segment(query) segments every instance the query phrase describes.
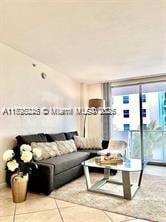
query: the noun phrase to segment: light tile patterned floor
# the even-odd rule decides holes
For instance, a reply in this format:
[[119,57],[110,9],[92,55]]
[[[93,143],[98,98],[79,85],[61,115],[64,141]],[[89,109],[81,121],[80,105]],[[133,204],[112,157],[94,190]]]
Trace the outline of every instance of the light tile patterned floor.
[[140,221],[134,220],[137,218],[128,217],[126,216],[100,210],[79,205],[50,198],[44,195],[39,195],[28,193],[27,199],[24,203],[15,204],[12,202],[11,193],[11,189],[7,188],[0,189],[0,222],[117,222],[132,221],[143,222],[143,220],[138,220]]
[[[43,195],[28,193],[27,200],[24,202],[19,204],[15,204],[12,202],[11,189],[7,188],[2,188],[0,191],[0,222],[128,222],[126,221],[135,222],[139,222],[148,221],[130,217],[123,215],[117,214],[100,210],[79,205],[55,199],[49,198],[47,196]],[[156,175],[162,175],[162,176],[166,175],[164,167],[155,167],[147,166],[144,172],[150,174],[152,170]]]

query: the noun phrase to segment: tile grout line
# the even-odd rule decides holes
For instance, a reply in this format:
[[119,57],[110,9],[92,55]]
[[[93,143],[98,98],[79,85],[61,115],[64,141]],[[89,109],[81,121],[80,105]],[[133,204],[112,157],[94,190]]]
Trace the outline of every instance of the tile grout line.
[[13,218],[13,222],[15,222],[16,210],[16,203],[15,206]]
[[59,207],[57,203],[56,199],[54,199],[58,210],[60,216],[62,220],[62,222],[64,222],[64,220]]
[[47,209],[34,211],[25,212],[16,214],[17,215],[21,215],[30,214],[42,212],[48,211],[52,211],[58,208],[54,208],[52,209]]
[[137,220],[137,218],[132,218],[134,219],[130,219],[126,220],[128,219],[121,221],[123,222],[127,222],[135,220]]
[[106,218],[110,218],[108,219],[112,222],[114,222],[110,216],[104,211],[103,210],[104,214],[108,217]]
[[48,197],[55,200],[58,200],[70,203],[70,204],[74,204],[73,205],[64,207],[61,207],[62,209],[67,208],[76,207],[77,205],[81,205],[79,204],[74,203],[64,200],[57,199],[54,197]]
[[70,202],[65,200],[57,199],[54,197],[48,197],[55,200],[63,201],[74,205],[69,206],[65,206],[63,207],[62,205],[61,209],[70,208],[71,208],[75,207],[79,205],[80,206],[84,206],[82,205]]

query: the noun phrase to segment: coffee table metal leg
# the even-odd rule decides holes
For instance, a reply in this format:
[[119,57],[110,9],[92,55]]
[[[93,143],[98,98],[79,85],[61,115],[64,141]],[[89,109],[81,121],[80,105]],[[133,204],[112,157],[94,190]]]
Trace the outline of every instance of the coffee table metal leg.
[[[115,196],[124,198],[125,199],[131,200],[134,196],[139,188],[139,184],[137,183],[132,183],[131,185],[130,178],[130,173],[129,171],[121,170],[122,172],[122,183],[121,181],[117,181],[115,177],[115,179],[110,179],[110,170],[109,168],[105,168],[104,171],[104,178],[98,181],[92,185],[90,178],[89,166],[86,166],[82,164],[84,169],[84,173],[86,181],[87,190],[90,191],[94,192],[103,193]],[[124,186],[123,187],[123,194],[114,192],[108,190],[108,191],[102,188],[104,184],[108,183],[106,182]]]
[[91,182],[89,172],[89,168],[86,166],[84,166],[84,172],[86,181],[87,189],[90,189],[91,187]]
[[110,169],[105,168],[104,171],[104,177],[105,179],[109,179],[110,177]]
[[126,171],[122,171],[123,186],[123,188],[124,198],[130,200],[132,199],[131,187],[130,178],[130,172]]

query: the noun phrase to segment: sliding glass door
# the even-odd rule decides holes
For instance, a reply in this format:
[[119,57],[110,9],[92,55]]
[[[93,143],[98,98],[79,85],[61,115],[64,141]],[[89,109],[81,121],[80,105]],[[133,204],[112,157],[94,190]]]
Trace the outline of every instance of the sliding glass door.
[[142,85],[143,103],[143,132],[144,138],[143,136],[144,150],[144,157],[147,161],[152,162],[166,162],[166,82],[162,82],[158,83],[148,84],[144,84]]
[[155,83],[147,84],[116,87],[111,88],[111,101],[113,108],[117,109],[117,114],[111,120],[111,138],[118,140],[125,140],[128,144],[127,156],[133,158],[141,158],[141,145],[144,150],[143,154],[145,161],[152,162],[166,162],[166,102],[166,82],[159,82]]
[[[139,86],[126,86],[124,87],[120,87],[112,88],[111,93],[112,97],[111,98],[113,108],[116,109],[116,115],[112,117],[112,121],[111,138],[112,138],[116,140],[123,140],[127,142],[129,148],[127,151],[127,156],[129,157],[136,158],[140,158],[141,156],[140,149],[141,151],[140,144],[140,122],[139,101]],[[135,146],[133,146],[133,137],[135,141]]]

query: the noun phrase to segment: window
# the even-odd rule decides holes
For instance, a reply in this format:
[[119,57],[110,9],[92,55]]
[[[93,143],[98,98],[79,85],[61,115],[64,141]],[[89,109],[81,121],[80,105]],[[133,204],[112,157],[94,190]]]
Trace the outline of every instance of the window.
[[147,124],[143,124],[143,129],[146,130],[147,128]]
[[129,110],[123,110],[123,117],[125,118],[129,118]]
[[111,100],[112,106],[114,103],[114,97],[112,97]]
[[164,105],[166,105],[166,96],[164,99]]
[[144,93],[142,96],[142,102],[146,102],[146,95]]
[[128,104],[129,102],[129,96],[123,96],[123,104]]
[[129,131],[130,129],[130,124],[123,124],[124,131]]
[[146,117],[146,109],[142,109],[142,117]]

